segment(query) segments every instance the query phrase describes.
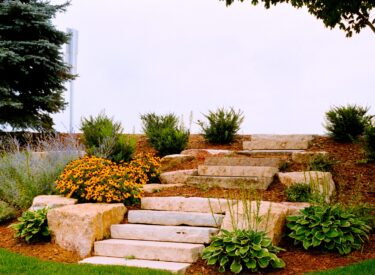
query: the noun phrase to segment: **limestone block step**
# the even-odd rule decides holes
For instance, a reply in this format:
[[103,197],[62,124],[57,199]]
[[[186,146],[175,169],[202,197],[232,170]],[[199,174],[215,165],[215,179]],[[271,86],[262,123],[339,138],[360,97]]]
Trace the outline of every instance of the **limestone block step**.
[[212,199],[197,197],[188,197],[190,198],[182,197],[145,197],[141,199],[141,208],[147,210],[175,211],[189,212],[212,213],[223,213],[226,211],[227,203],[227,199]]
[[303,150],[241,150],[243,151],[239,151],[235,152],[239,155],[243,155],[248,156],[255,158],[262,158],[269,157],[278,158],[282,160],[287,160],[291,159],[293,154],[302,152],[306,152]]
[[255,166],[220,166],[202,165],[198,165],[198,176],[207,176],[230,177],[255,177],[259,179],[262,178],[273,178],[278,171],[278,168],[273,167]]
[[247,189],[251,189],[266,190],[273,181],[274,177],[264,177],[260,178],[256,177],[229,177],[207,176],[190,176],[187,181],[187,186],[202,187],[209,188],[213,187],[217,187],[231,189],[240,189],[242,188]]
[[194,243],[210,243],[212,236],[217,234],[219,230],[217,228],[184,226],[164,226],[154,225],[132,224],[119,224],[117,225],[112,225],[111,230],[111,237],[115,239],[128,239],[141,240],[160,241],[171,242]]
[[147,241],[131,240],[110,239],[106,240],[100,241],[94,243],[95,256],[122,257],[130,257],[138,259],[161,261],[177,262],[192,263],[198,260],[205,245],[199,244],[178,243],[170,242],[163,242]]
[[169,225],[173,226],[182,225],[198,226],[217,227],[221,225],[224,215],[219,214],[203,213],[188,212],[170,211],[164,211],[142,210],[132,210],[128,212],[128,222],[131,223],[143,224],[164,225]]
[[313,135],[251,135],[251,141],[243,141],[243,150],[276,150],[295,149],[299,149],[303,150],[308,148],[310,143],[313,139]]
[[204,163],[205,165],[220,166],[260,166],[279,167],[282,161],[278,158],[259,158],[247,157],[243,157],[239,156],[241,157],[210,157],[206,158]]
[[156,261],[144,260],[130,259],[110,257],[95,256],[93,257],[87,258],[79,262],[81,264],[107,265],[118,265],[122,266],[135,267],[152,269],[168,271],[172,273],[179,274],[183,274],[187,271],[185,270],[191,265],[187,263],[166,262],[164,261]]
[[188,176],[195,175],[197,175],[197,169],[191,169],[187,170],[180,170],[168,172],[161,173],[160,178],[161,183],[164,184],[185,184]]

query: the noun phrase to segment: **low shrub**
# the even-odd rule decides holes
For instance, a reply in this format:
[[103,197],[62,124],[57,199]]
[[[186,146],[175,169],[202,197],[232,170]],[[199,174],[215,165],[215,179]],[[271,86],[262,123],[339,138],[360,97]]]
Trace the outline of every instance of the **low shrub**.
[[359,250],[362,246],[365,239],[368,239],[371,228],[363,219],[344,207],[337,205],[330,206],[326,205],[316,205],[301,210],[301,215],[295,216],[291,216],[287,218],[287,227],[292,231],[288,236],[294,239],[294,244],[302,244],[304,249],[317,248],[332,251],[337,251],[342,255],[348,254],[353,250]]
[[335,162],[331,157],[324,154],[317,154],[309,159],[308,165],[307,169],[310,171],[318,171],[327,172],[332,171],[333,166],[335,163]]
[[287,197],[287,200],[291,202],[308,202],[311,198],[311,189],[310,185],[303,183],[298,183],[290,186],[285,189],[285,193]]
[[276,268],[281,268],[285,267],[285,262],[281,259],[277,257],[277,253],[283,249],[272,245],[271,238],[267,237],[265,232],[261,231],[258,232],[253,230],[240,230],[230,231],[222,230],[219,235],[212,237],[212,241],[210,245],[203,250],[202,258],[206,260],[208,265],[219,265],[219,271],[224,273],[228,266],[230,270],[235,273],[239,273],[243,270],[248,269],[253,272],[269,267]]
[[234,139],[235,135],[239,130],[244,118],[242,110],[235,111],[232,107],[228,110],[223,108],[219,108],[214,111],[209,111],[209,113],[203,116],[209,121],[206,123],[198,120],[198,124],[201,128],[204,136],[207,141],[211,143],[218,144],[226,144],[231,143]]
[[107,158],[118,163],[122,161],[129,162],[132,158],[135,148],[136,142],[134,138],[122,134],[122,128],[120,123],[114,122],[112,118],[107,117],[103,112],[96,117],[90,116],[87,118],[83,118],[81,125],[81,129],[83,132],[82,141],[86,148],[87,153],[99,157]]
[[24,212],[20,218],[18,218],[18,223],[9,226],[15,230],[15,236],[24,240],[28,243],[44,240],[48,240],[50,237],[50,233],[48,229],[47,216],[48,208],[43,208],[45,209],[40,209],[36,211],[28,211]]
[[369,108],[365,108],[360,106],[354,105],[343,106],[335,107],[331,108],[326,114],[326,120],[325,127],[329,135],[335,140],[341,142],[352,142],[362,135],[366,127],[370,124],[372,116],[367,115]]
[[146,135],[151,146],[157,150],[160,156],[163,156],[171,154],[177,154],[186,148],[189,138],[190,133],[189,130],[186,130],[174,114],[161,115],[157,115],[154,113],[148,113],[141,116],[143,126],[143,130]]
[[367,161],[374,162],[375,160],[375,126],[371,125],[365,129],[364,136],[364,148]]
[[160,158],[153,155],[153,154],[149,153],[143,154],[145,153],[141,153],[136,155],[134,159],[129,163],[130,167],[139,167],[147,177],[147,183],[155,183],[159,182],[159,177],[161,173],[161,167]]
[[0,224],[7,221],[12,219],[16,217],[16,210],[11,206],[7,203],[2,201],[0,201]]
[[147,181],[147,175],[143,172],[142,167],[130,166],[118,164],[106,159],[93,156],[86,156],[68,164],[56,182],[56,187],[59,192],[65,196],[75,198],[82,202],[107,202],[105,203],[118,202],[128,204],[133,204],[141,198],[142,192],[141,188]]

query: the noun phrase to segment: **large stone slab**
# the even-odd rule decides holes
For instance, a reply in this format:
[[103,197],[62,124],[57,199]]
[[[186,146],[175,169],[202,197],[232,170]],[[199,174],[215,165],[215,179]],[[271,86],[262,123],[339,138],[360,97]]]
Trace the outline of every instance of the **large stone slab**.
[[251,135],[251,141],[243,141],[243,150],[271,150],[300,149],[304,150],[309,148],[309,143],[313,140],[313,135]]
[[53,241],[65,249],[78,252],[81,257],[84,257],[90,254],[93,246],[94,242],[110,236],[110,228],[112,224],[116,224],[122,221],[127,210],[123,204],[108,204],[89,203],[83,204],[71,205],[53,209],[48,212],[47,217],[49,229],[51,233]]
[[48,207],[49,208],[56,208],[69,205],[73,205],[77,203],[77,199],[71,198],[67,198],[60,195],[41,195],[34,198],[30,210],[34,211],[37,210]]
[[216,187],[228,189],[249,189],[266,190],[273,181],[275,177],[229,177],[207,176],[189,176],[186,185],[190,186],[202,188],[209,188]]
[[205,165],[218,166],[265,166],[274,167],[278,168],[280,166],[281,162],[280,158],[264,158],[242,157],[209,157],[207,158],[206,158],[204,163]]
[[199,156],[201,154],[206,154],[214,156],[215,155],[229,155],[234,154],[234,151],[229,150],[215,149],[188,149],[181,152],[182,155],[187,155],[195,157]]
[[131,210],[128,214],[128,222],[131,223],[144,224],[163,225],[174,226],[181,225],[200,226],[217,227],[221,225],[224,216],[220,214],[202,213],[191,212],[169,211],[163,211],[141,210]]
[[190,169],[188,170],[180,170],[168,172],[165,172],[160,175],[160,180],[162,184],[186,184],[186,183],[188,176],[197,175],[198,171],[197,169]]
[[307,151],[309,152],[296,152],[292,153],[292,161],[296,163],[307,163],[314,157],[321,155],[325,156],[328,155],[328,152],[323,151],[319,151],[313,152]]
[[111,237],[115,239],[128,239],[139,240],[160,241],[171,242],[194,243],[211,243],[211,237],[217,234],[219,230],[217,228],[205,227],[179,226],[164,226],[156,225],[134,224],[119,224],[117,225],[112,225],[111,230]]
[[286,161],[291,159],[293,153],[302,152],[305,150],[241,150],[243,151],[239,151],[235,152],[239,155],[242,155],[251,157],[256,158],[266,158],[270,157],[275,158],[279,158],[281,162],[282,161]]
[[145,241],[131,240],[111,239],[95,242],[95,255],[99,256],[120,257],[122,258],[127,257],[132,257],[139,259],[162,261],[180,262],[191,263],[196,262],[199,258],[205,245],[197,244],[165,242]]
[[161,160],[161,170],[164,171],[174,168],[176,166],[181,164],[185,162],[188,162],[195,159],[195,157],[194,156],[178,154],[173,154],[175,155],[170,155],[164,156]]
[[255,166],[220,166],[202,165],[198,165],[198,175],[203,176],[231,177],[255,177],[259,179],[262,178],[273,178],[278,171],[278,168],[273,167]]
[[193,197],[188,198],[182,197],[145,197],[141,199],[141,208],[147,210],[175,211],[190,212],[213,213],[223,213],[227,210],[228,200],[224,199]]
[[284,185],[288,187],[297,183],[302,183],[310,185],[313,190],[317,191],[326,198],[327,202],[335,191],[335,184],[333,180],[331,172],[309,171],[304,172],[296,172],[278,173],[279,181]]
[[79,262],[81,264],[107,265],[115,265],[133,267],[145,268],[155,270],[162,270],[177,274],[185,274],[186,270],[191,264],[185,263],[181,263],[161,261],[154,261],[146,260],[130,259],[111,257],[95,256],[93,257],[87,258]]

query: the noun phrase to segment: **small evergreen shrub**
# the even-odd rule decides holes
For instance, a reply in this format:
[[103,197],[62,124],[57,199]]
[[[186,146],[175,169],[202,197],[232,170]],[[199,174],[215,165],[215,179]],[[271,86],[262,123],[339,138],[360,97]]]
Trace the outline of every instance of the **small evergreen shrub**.
[[136,140],[123,134],[122,133],[122,128],[120,123],[114,122],[112,118],[107,117],[103,112],[96,117],[91,116],[82,119],[80,131],[81,129],[83,132],[82,141],[86,148],[87,153],[94,156],[106,158],[118,163],[122,161],[129,162],[132,158],[135,148]]
[[28,243],[44,240],[48,240],[50,237],[50,233],[48,229],[47,216],[48,208],[43,208],[45,209],[40,209],[36,211],[25,211],[22,215],[18,220],[19,222],[10,226],[12,228],[15,230],[15,236],[19,238],[23,239]]
[[318,171],[327,172],[332,171],[333,166],[335,163],[335,161],[331,158],[328,156],[324,154],[318,154],[310,158],[307,169],[310,171]]
[[154,113],[148,113],[141,116],[143,126],[143,130],[146,135],[151,146],[157,150],[160,156],[163,156],[171,154],[177,154],[186,148],[189,138],[190,132],[183,127],[179,122],[178,118],[173,114],[161,115],[157,115]]
[[11,206],[7,203],[2,201],[0,201],[0,224],[7,221],[12,219],[16,217],[16,210]]
[[294,244],[302,244],[304,249],[317,248],[332,251],[337,251],[342,255],[348,254],[353,250],[359,250],[362,246],[365,239],[368,239],[371,228],[362,218],[356,215],[351,211],[339,205],[327,206],[329,205],[314,205],[301,210],[301,215],[287,217],[287,227],[292,231],[288,236],[294,239]]
[[362,135],[365,129],[370,123],[372,116],[367,115],[369,108],[365,108],[360,106],[354,105],[343,106],[335,107],[331,108],[326,114],[326,124],[324,125],[329,135],[335,140],[341,142],[352,142]]
[[219,271],[224,272],[228,268],[234,273],[239,273],[246,269],[255,272],[268,267],[277,268],[281,268],[285,267],[285,262],[281,259],[277,257],[277,253],[283,249],[272,245],[271,238],[267,237],[265,232],[261,231],[258,232],[253,230],[240,230],[230,231],[222,230],[219,235],[212,237],[212,241],[210,245],[203,250],[202,258],[207,261],[207,265],[219,265]]
[[196,123],[201,127],[204,136],[207,141],[214,144],[226,144],[231,143],[234,139],[235,135],[239,130],[244,118],[242,110],[235,111],[232,107],[228,110],[223,108],[219,108],[215,111],[211,111],[206,115],[203,116],[208,120],[208,124],[204,122],[199,121]]
[[128,205],[133,204],[141,198],[142,192],[141,187],[147,183],[147,175],[143,172],[142,167],[138,167],[134,166],[117,164],[106,159],[93,156],[86,156],[68,164],[56,182],[56,187],[59,192],[65,196],[75,198],[82,202],[103,202],[108,203],[117,202],[124,203]]
[[374,162],[375,160],[375,126],[371,125],[365,129],[364,136],[364,148],[367,161]]
[[285,189],[285,193],[287,197],[287,200],[291,202],[308,202],[311,198],[311,189],[310,185],[302,183],[298,183],[290,186]]
[[159,182],[159,177],[161,173],[161,167],[160,158],[153,155],[153,154],[149,153],[143,154],[145,153],[141,153],[136,155],[134,159],[130,162],[129,166],[132,167],[138,168],[139,167],[147,177],[147,183],[155,183]]

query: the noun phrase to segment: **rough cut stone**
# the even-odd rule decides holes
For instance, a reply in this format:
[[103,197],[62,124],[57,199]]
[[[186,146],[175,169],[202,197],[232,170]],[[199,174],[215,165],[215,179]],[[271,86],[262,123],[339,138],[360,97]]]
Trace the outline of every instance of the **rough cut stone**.
[[210,243],[212,236],[218,234],[218,228],[204,227],[180,226],[168,226],[137,224],[119,224],[117,225],[112,225],[111,230],[111,237],[115,239],[130,239],[139,240],[160,241],[171,242],[194,243]]
[[182,170],[167,172],[162,173],[160,176],[160,180],[162,184],[186,184],[186,179],[187,181],[188,176],[197,175],[197,169],[190,169],[188,170]]
[[297,183],[302,183],[309,184],[313,190],[319,191],[326,199],[328,201],[330,197],[334,194],[335,190],[335,184],[332,178],[332,174],[330,172],[310,171],[304,172],[296,172],[278,173],[279,181],[284,185],[288,187]]
[[93,257],[87,258],[79,262],[81,264],[109,265],[116,265],[134,267],[145,268],[149,269],[164,270],[173,273],[179,274],[183,274],[187,271],[185,270],[191,265],[187,263],[181,263],[161,261],[154,261],[146,260],[130,259],[111,257],[95,256]]
[[207,176],[230,177],[246,177],[269,178],[273,178],[276,173],[278,172],[278,168],[273,167],[255,166],[220,166],[198,165],[198,175],[203,176]]
[[328,154],[327,152],[323,151],[318,151],[316,152],[294,152],[292,155],[292,161],[296,163],[308,163],[312,157],[320,155],[324,155],[324,156]]
[[161,161],[161,170],[163,171],[168,170],[178,165],[195,159],[195,157],[194,156],[178,154],[174,154],[176,155],[168,155],[162,158]]
[[186,212],[174,211],[163,211],[141,210],[131,210],[128,214],[128,222],[131,223],[143,224],[164,225],[176,226],[179,225],[204,226],[217,227],[221,225],[224,216],[219,214],[203,213]]
[[249,189],[266,190],[273,181],[275,177],[229,177],[207,176],[189,176],[187,181],[187,185],[202,188],[209,188],[216,187],[230,189]]
[[69,198],[64,197],[59,195],[42,195],[35,197],[33,200],[32,206],[29,208],[34,211],[40,209],[48,207],[49,208],[56,208],[68,205],[73,205],[77,203],[77,199]]
[[183,184],[147,184],[142,187],[142,188],[145,193],[154,193],[163,190],[171,188],[180,187],[186,186]]
[[230,150],[212,149],[188,149],[181,152],[181,154],[185,155],[189,155],[195,157],[199,156],[197,155],[204,153],[202,154],[217,155],[229,155],[234,154],[234,152]]
[[237,151],[237,154],[251,157],[256,158],[263,158],[267,157],[278,158],[282,161],[286,161],[291,159],[292,154],[298,152],[302,152],[305,150],[244,150],[242,151]]
[[94,242],[110,236],[110,226],[121,222],[122,221],[127,210],[123,204],[108,204],[88,203],[86,204],[81,204],[65,206],[59,208],[51,209],[47,215],[48,225],[54,242],[66,249],[72,251],[77,251],[82,258],[90,254],[93,246]]
[[308,148],[310,143],[313,139],[313,135],[251,135],[251,141],[243,141],[243,150],[270,150],[301,149],[303,150]]
[[133,240],[110,239],[101,241],[95,242],[95,255],[101,256],[118,257],[133,257],[137,259],[180,262],[192,263],[198,260],[205,245],[199,244],[178,243],[168,242],[143,241]]
[[218,166],[265,166],[274,167],[278,168],[281,162],[280,158],[263,158],[243,157],[210,157],[206,158],[204,163],[205,165]]
[[192,197],[188,198],[182,197],[145,197],[141,199],[141,208],[147,210],[173,211],[193,212],[210,213],[223,213],[226,211],[228,204],[228,200],[224,199],[218,199],[214,198],[208,199],[209,198]]
[[305,208],[310,206],[310,203],[300,202],[280,202],[280,204],[286,207],[287,207],[288,211],[287,212],[287,216],[291,216],[298,215],[300,214],[300,210],[304,209]]

